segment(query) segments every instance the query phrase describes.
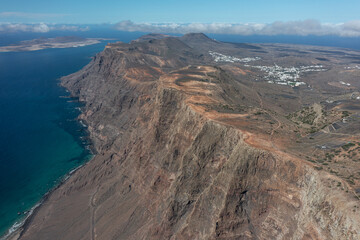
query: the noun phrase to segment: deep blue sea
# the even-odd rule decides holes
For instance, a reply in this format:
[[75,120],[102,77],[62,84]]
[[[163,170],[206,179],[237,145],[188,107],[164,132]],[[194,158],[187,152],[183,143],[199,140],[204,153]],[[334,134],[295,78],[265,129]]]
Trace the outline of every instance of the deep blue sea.
[[[65,89],[59,86],[59,78],[77,71],[91,61],[91,57],[103,50],[108,41],[99,44],[77,48],[57,49],[51,49],[29,52],[0,53],[0,205],[0,236],[6,234],[8,229],[25,218],[26,214],[46,193],[60,182],[66,174],[91,158],[91,153],[88,149],[87,134],[86,130],[76,119],[80,112],[80,104],[74,99],[69,98]],[[24,33],[18,34],[0,35],[0,45],[6,45],[22,40],[43,37],[51,37],[65,35],[61,33],[37,34]],[[126,34],[113,34],[117,40],[127,42],[140,36],[140,33]]]
[[[86,130],[76,119],[80,112],[79,110],[80,104],[74,99],[69,98],[65,89],[59,87],[59,78],[74,72],[86,65],[96,53],[102,51],[107,41],[98,44],[79,48],[52,49],[30,52],[8,53],[0,53],[0,214],[0,236],[5,233],[14,223],[22,220],[25,216],[24,212],[28,211],[52,188],[68,173],[91,158],[91,153],[88,149],[87,134]],[[360,43],[359,38],[317,37],[303,37],[283,36],[277,37],[251,36],[247,37],[227,35],[209,35],[211,37],[221,41],[258,43],[269,42],[305,44],[342,47],[360,49]],[[105,37],[127,42],[144,34],[138,32],[132,33],[120,32],[109,29],[98,29],[94,31],[77,33],[61,32],[53,32],[45,34],[33,33],[28,33],[0,35],[0,45],[12,44],[18,41],[43,37],[51,37],[69,35],[76,35],[86,37]]]
[[58,86],[58,78],[78,70],[90,61],[90,57],[103,48],[103,44],[80,48],[54,49],[31,52],[9,53],[0,53],[0,192],[0,232],[4,233],[14,222],[24,217],[24,213],[36,204],[46,192],[54,186],[64,175],[90,158],[91,154],[86,147],[86,131],[76,120],[79,104],[75,99],[65,98],[68,94],[64,89]]

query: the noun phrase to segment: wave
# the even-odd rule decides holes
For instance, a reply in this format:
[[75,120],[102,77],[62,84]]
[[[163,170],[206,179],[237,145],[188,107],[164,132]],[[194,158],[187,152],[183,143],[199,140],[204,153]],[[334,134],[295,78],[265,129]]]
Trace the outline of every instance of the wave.
[[34,205],[27,213],[25,217],[20,222],[16,222],[10,227],[8,231],[5,235],[0,237],[0,240],[5,240],[12,236],[15,232],[19,231],[21,227],[25,226],[25,225],[36,209],[42,205],[50,195],[53,191],[60,187],[63,184],[77,171],[88,163],[95,156],[93,155],[92,157],[88,159],[85,163],[73,169],[67,174],[61,178],[60,182],[51,189],[46,193],[44,195],[39,202]]
[[0,239],[3,240],[7,239],[9,237],[15,232],[23,226],[28,218],[33,214],[34,210],[40,206],[42,204],[43,200],[42,198],[39,202],[28,211],[25,217],[22,221],[18,222],[16,222],[12,225],[8,231],[8,233],[2,237]]
[[81,120],[79,120],[79,123],[85,128],[88,126]]

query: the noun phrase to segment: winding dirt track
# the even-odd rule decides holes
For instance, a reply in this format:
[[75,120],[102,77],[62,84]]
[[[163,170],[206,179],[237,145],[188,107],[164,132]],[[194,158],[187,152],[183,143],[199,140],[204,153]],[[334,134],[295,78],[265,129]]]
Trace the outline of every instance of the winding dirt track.
[[90,222],[90,238],[91,240],[95,240],[96,239],[95,228],[95,214],[97,206],[96,207],[95,200],[96,194],[97,194],[99,190],[99,185],[96,190],[92,195],[90,199],[90,205],[89,203],[90,209],[90,215],[91,213]]

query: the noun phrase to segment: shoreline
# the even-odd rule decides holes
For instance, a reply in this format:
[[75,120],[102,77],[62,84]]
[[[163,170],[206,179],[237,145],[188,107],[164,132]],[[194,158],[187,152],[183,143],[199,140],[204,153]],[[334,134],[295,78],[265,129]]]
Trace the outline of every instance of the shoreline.
[[[88,139],[89,143],[85,148],[90,152],[90,156],[87,161],[71,170],[66,174],[60,178],[58,183],[42,196],[40,200],[29,210],[24,219],[19,222],[15,222],[7,231],[4,235],[0,236],[0,240],[18,240],[22,235],[22,233],[32,221],[34,216],[43,204],[46,202],[53,192],[59,188],[70,179],[70,177],[83,167],[87,165],[97,154],[97,152],[93,145],[91,140],[87,122],[83,119],[80,118],[80,116],[83,112],[83,107],[81,106],[77,108],[79,108],[80,112],[76,119],[85,129],[88,134],[84,137]],[[73,96],[70,94],[67,98],[73,98],[80,103],[82,102],[78,98]],[[70,91],[60,84],[58,86],[63,88],[68,92]],[[59,97],[65,97],[64,95]]]
[[58,184],[57,184],[46,193],[44,195],[28,212],[27,216],[22,220],[20,222],[16,222],[9,228],[7,233],[5,235],[1,236],[0,240],[15,240],[19,239],[20,236],[21,238],[22,233],[27,227],[31,222],[33,217],[44,203],[45,203],[53,192],[59,188],[74,174],[79,170],[90,162],[96,155],[92,151],[90,146],[90,151],[92,154],[91,158],[87,161],[81,165],[73,169],[68,173],[62,177]]

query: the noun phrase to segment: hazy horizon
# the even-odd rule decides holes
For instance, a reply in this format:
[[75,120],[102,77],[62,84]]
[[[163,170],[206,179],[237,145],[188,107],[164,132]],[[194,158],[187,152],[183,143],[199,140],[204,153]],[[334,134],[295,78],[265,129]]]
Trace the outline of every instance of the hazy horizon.
[[124,2],[105,0],[100,5],[94,1],[72,1],[50,2],[42,0],[28,1],[22,0],[4,1],[0,13],[0,34],[12,32],[36,32],[69,31],[76,32],[87,31],[103,27],[109,27],[115,30],[134,32],[151,32],[184,34],[190,32],[202,32],[210,34],[228,34],[248,36],[253,35],[265,35],[269,36],[284,35],[307,36],[325,36],[360,37],[360,18],[358,14],[360,7],[360,1],[351,0],[343,2],[335,1],[286,1],[282,0],[274,1],[256,0],[251,2],[230,0],[220,2],[212,1],[162,1],[150,2],[146,1]]

